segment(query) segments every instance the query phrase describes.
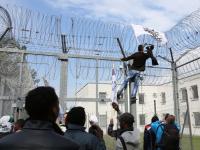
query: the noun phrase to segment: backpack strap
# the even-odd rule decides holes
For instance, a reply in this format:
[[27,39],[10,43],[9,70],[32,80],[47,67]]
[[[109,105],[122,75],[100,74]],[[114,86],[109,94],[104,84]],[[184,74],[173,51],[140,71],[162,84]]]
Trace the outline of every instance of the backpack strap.
[[[161,128],[163,132],[165,127],[165,126],[166,125],[162,123],[157,127],[155,135],[157,135],[158,129]],[[163,125],[163,129],[162,127]]]
[[124,140],[122,136],[117,137],[119,138],[122,144],[123,148],[123,150],[127,150],[127,148]]
[[[157,140],[157,133],[159,128],[161,128],[161,129],[163,132],[164,133],[165,124],[161,123],[161,125],[160,123],[156,130],[155,137]],[[161,147],[160,143],[161,145],[162,135],[161,138],[159,142],[157,143],[155,143],[155,148]]]

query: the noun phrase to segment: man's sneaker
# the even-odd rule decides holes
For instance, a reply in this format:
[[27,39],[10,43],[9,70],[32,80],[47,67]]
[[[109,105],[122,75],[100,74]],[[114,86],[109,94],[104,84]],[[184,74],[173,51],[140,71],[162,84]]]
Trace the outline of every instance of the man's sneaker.
[[135,104],[137,99],[135,98],[137,97],[131,97],[130,99],[130,103],[133,104]]

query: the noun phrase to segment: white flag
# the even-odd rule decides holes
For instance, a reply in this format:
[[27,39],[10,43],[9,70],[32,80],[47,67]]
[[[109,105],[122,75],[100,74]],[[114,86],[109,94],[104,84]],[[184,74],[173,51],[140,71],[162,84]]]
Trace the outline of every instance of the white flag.
[[145,31],[143,26],[139,25],[135,25],[133,24],[131,25],[134,31],[136,38],[138,38],[138,36],[146,34],[150,34],[149,35],[151,34]]
[[116,79],[116,75],[114,67],[114,66],[113,64],[112,73],[112,97],[111,98],[112,102],[118,103],[117,102],[117,86]]
[[136,38],[136,39],[138,43],[138,39],[137,38],[141,35],[146,35],[144,34],[149,35],[150,35],[158,41],[162,45],[166,44],[168,41],[164,33],[157,31],[153,30],[155,29],[150,29],[142,26],[140,25],[135,25],[133,24],[131,25],[134,31]]

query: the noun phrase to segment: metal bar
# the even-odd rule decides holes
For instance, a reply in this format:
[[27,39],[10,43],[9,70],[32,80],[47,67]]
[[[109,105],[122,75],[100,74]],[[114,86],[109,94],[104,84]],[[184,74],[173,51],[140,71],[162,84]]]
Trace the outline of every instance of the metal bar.
[[[96,55],[94,56],[83,55],[77,54],[63,54],[59,52],[55,52],[45,51],[46,52],[38,51],[22,50],[17,49],[5,48],[0,48],[0,52],[15,53],[23,53],[31,55],[36,55],[53,56],[60,57],[73,58],[90,59],[106,60],[111,61],[121,61],[120,58],[110,57],[104,57]],[[158,67],[150,66],[146,66],[149,68],[167,69],[171,69],[172,68],[162,67]],[[170,62],[167,60],[166,60],[166,61]]]
[[23,65],[25,58],[25,54],[23,53],[22,52],[21,57],[20,67],[19,78],[19,88],[20,86],[18,96],[20,99],[22,96],[22,90],[23,86],[22,88],[23,84],[23,73],[24,63]]
[[[98,59],[96,59],[96,99],[100,98],[99,97],[98,94],[99,96],[98,87],[98,73],[99,75],[98,70]],[[96,101],[96,116],[100,116],[98,114],[98,101]]]
[[183,137],[184,127],[185,129],[186,120],[188,113],[188,109],[187,107],[186,113],[184,117],[184,121],[181,133],[181,139]]
[[163,69],[167,69],[171,70],[171,68],[165,67],[160,67],[150,66],[146,66],[146,68],[150,68]]
[[157,56],[164,60],[170,63],[172,62],[168,59],[160,55]]
[[174,114],[176,115],[176,119],[179,124],[180,124],[180,121],[179,110],[180,112],[179,108],[178,93],[178,82],[177,78],[178,79],[176,67],[176,63],[173,63],[171,64],[172,68],[172,77],[173,91],[174,106]]
[[66,46],[66,35],[61,34],[61,41],[62,49],[63,53],[68,53]]
[[171,61],[172,75],[173,92],[174,106],[174,113],[176,117],[176,121],[180,124],[180,111],[179,107],[178,92],[178,78],[176,63],[174,61],[173,53],[171,48],[169,48],[171,57]]
[[68,61],[67,59],[63,60],[65,59],[61,59],[61,63],[60,78],[60,102],[62,109],[63,107],[64,113],[66,109],[66,106],[64,100],[66,97],[67,99],[67,77],[68,71],[67,69],[68,65]]
[[[97,98],[64,98],[64,101],[68,102],[73,101],[87,102],[97,102],[95,101],[99,102],[110,102],[113,100],[109,99],[105,99],[102,101],[101,100],[100,98],[95,99]],[[117,102],[121,103],[124,103],[125,101],[125,99],[120,100]]]
[[171,62],[174,63],[174,59],[173,55],[172,50],[173,49],[169,48],[171,57]]
[[197,58],[192,60],[182,64],[176,67],[177,68],[179,68],[193,62],[200,59],[200,57]]
[[[180,78],[177,80],[181,80],[189,78],[194,76],[199,75],[199,73],[195,73],[195,74],[185,77]],[[198,77],[197,77],[198,79],[200,78]]]
[[197,49],[195,47],[194,49],[190,49],[185,52],[178,58],[176,58],[178,59],[174,61],[177,62],[181,59],[186,55],[192,51]]
[[117,41],[120,48],[122,54],[125,59],[126,57],[126,56],[122,46],[120,41],[118,37],[117,40]]
[[0,42],[6,34],[11,28],[7,28],[0,38]]
[[157,114],[156,105],[156,100],[154,100],[154,114],[156,115]]
[[194,150],[192,136],[192,128],[191,124],[190,111],[188,98],[188,94],[186,100],[186,101],[188,113],[189,129],[190,135],[190,142],[191,150]]
[[22,50],[16,49],[4,48],[0,48],[0,52],[15,53],[22,53],[32,55],[36,55],[51,56],[59,57],[72,58],[88,59],[92,59],[97,60],[95,59],[101,60],[116,61],[120,61],[120,59],[119,58],[111,57],[104,57],[96,55],[94,56],[83,55],[77,54],[64,54],[60,52],[55,52],[45,51],[41,52],[43,51],[38,51]]

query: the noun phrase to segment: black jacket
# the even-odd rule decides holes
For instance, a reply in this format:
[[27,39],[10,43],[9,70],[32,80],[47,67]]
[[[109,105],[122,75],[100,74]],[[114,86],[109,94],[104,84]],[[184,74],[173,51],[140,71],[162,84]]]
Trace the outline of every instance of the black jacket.
[[65,138],[57,133],[56,133],[52,123],[47,121],[29,120],[25,123],[25,124],[24,128],[20,132],[9,135],[1,139],[0,140],[0,150],[78,150],[79,146],[70,140]]
[[106,148],[105,144],[103,140],[98,138],[92,134],[85,132],[85,127],[74,124],[68,124],[67,127],[67,129],[64,136],[67,138],[74,139],[72,140],[78,141],[76,142],[80,145],[80,149],[78,150],[106,150]]
[[143,150],[155,150],[156,148],[155,149],[156,136],[152,130],[151,128],[151,124],[149,124],[145,126],[144,133],[144,139],[143,146]]
[[152,62],[152,65],[158,65],[157,59],[154,57],[152,52],[146,52],[148,53],[141,52],[137,52],[125,58],[123,58],[124,61],[133,60],[133,64],[130,66],[130,70],[131,69],[139,71],[145,71],[145,67],[146,61],[148,58],[151,58]]

